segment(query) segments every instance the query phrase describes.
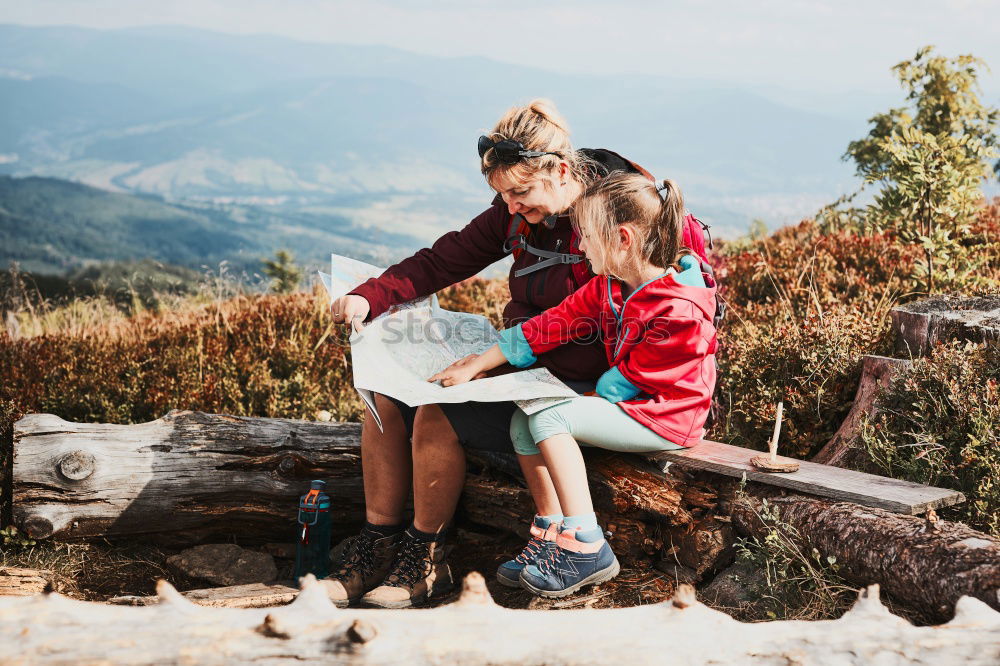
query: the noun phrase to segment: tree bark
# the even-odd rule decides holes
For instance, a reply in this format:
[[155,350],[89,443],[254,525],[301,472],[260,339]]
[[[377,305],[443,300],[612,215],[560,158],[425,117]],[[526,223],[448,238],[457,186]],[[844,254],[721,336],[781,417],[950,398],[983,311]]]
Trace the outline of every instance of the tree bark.
[[52,571],[10,567],[0,567],[0,596],[31,596],[42,593],[50,586],[53,579]]
[[895,352],[906,358],[926,355],[938,343],[949,339],[995,342],[1000,340],[1000,296],[976,297],[936,296],[893,308],[891,312],[892,323],[895,334]]
[[[976,531],[964,525],[936,519],[932,514],[930,519],[892,513],[878,509],[796,496],[772,498],[767,500],[778,512],[780,530],[783,524],[795,529],[808,547],[817,549],[821,557],[835,557],[839,567],[838,574],[856,585],[878,584],[891,597],[936,619],[949,618],[959,598],[965,596],[975,597],[996,609],[1000,609],[1000,539]],[[761,520],[762,508],[760,498],[746,497],[733,504],[733,522],[744,533],[763,538],[771,528]]]
[[[0,660],[30,663],[200,663],[446,664],[450,663],[530,666],[536,664],[664,663],[831,664],[851,663],[964,665],[995,664],[1000,660],[1000,615],[974,598],[961,599],[952,622],[934,627],[917,627],[889,613],[879,600],[877,585],[861,592],[856,606],[836,621],[743,624],[698,602],[691,586],[681,586],[671,601],[628,609],[555,611],[510,610],[494,605],[479,574],[467,576],[460,599],[447,606],[416,612],[335,608],[311,575],[303,580],[303,590],[289,606],[272,609],[219,609],[193,605],[162,580],[158,586],[159,604],[145,607],[115,606],[69,600],[56,594],[21,599],[0,599]],[[552,637],[575,637],[568,640],[542,639]]]
[[[183,545],[237,535],[242,543],[269,543],[294,534],[297,500],[313,478],[326,479],[337,535],[348,535],[362,526],[364,503],[360,463],[359,425],[213,415],[193,412],[173,412],[154,422],[130,426],[69,423],[50,415],[30,415],[15,424],[14,499],[16,521],[34,538],[78,539],[102,536],[155,535],[157,539]],[[602,452],[588,452],[589,470],[597,514],[612,533],[611,544],[624,564],[654,560],[672,531],[687,533],[696,521],[713,516],[718,494],[708,483],[661,472],[638,456],[617,456]],[[487,460],[471,455],[474,464],[483,469],[469,475],[460,508],[461,515],[473,522],[526,535],[534,507],[526,489],[495,474],[497,470],[521,475],[512,457]]]
[[904,371],[913,363],[908,360],[866,355],[863,360],[863,371],[851,410],[838,430],[826,445],[813,457],[812,462],[820,463],[839,467],[849,467],[864,466],[865,454],[859,447],[860,426],[862,417],[875,415],[875,401],[879,390],[887,386],[895,376]]

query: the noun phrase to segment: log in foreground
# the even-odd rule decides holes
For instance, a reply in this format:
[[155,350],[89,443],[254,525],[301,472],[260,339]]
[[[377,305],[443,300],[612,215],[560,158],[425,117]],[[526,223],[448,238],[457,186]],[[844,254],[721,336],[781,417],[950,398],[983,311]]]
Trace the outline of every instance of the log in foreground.
[[311,575],[303,580],[303,590],[290,605],[275,609],[220,609],[195,606],[162,580],[158,586],[159,604],[145,607],[123,607],[76,601],[54,594],[25,598],[0,599],[0,660],[30,663],[231,663],[432,664],[587,664],[610,663],[647,664],[674,663],[850,663],[966,665],[995,664],[1000,660],[1000,614],[973,598],[960,599],[953,620],[937,627],[917,627],[892,614],[879,602],[877,585],[861,592],[855,606],[837,621],[742,623],[697,602],[691,586],[681,586],[671,601],[625,609],[553,611],[507,610],[494,604],[480,574],[466,577],[460,598],[454,604],[421,611],[336,609]]
[[[14,512],[16,522],[33,538],[79,539],[98,536],[157,535],[158,539],[184,544],[237,534],[242,543],[269,543],[294,535],[297,500],[312,479],[325,479],[331,499],[336,534],[345,535],[360,528],[364,512],[360,459],[359,425],[217,415],[175,411],[154,422],[132,426],[70,423],[51,415],[31,414],[14,424]],[[588,458],[596,511],[613,533],[611,542],[623,563],[657,559],[672,530],[679,536],[710,528],[719,493],[708,484],[661,473],[640,458],[595,453]],[[469,474],[460,513],[479,524],[525,533],[534,508],[525,488],[486,475]],[[694,569],[707,570],[723,552],[713,548]]]
[[[938,619],[949,618],[958,599],[964,596],[974,597],[1000,611],[1000,540],[962,525],[941,520],[900,515],[877,509],[800,497],[783,497],[766,500],[777,510],[781,522],[797,530],[809,547],[816,548],[823,557],[833,556],[840,565],[838,573],[849,581],[859,585],[877,584],[895,600]],[[765,537],[769,527],[761,520],[762,510],[760,499],[745,497],[733,504],[733,521],[739,530],[759,537]]]

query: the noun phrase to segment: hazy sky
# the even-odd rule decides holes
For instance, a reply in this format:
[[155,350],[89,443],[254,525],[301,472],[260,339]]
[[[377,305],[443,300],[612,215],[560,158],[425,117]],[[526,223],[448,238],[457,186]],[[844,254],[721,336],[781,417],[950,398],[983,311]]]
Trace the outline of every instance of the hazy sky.
[[425,2],[398,0],[113,0],[0,0],[0,22],[35,25],[75,25],[100,28],[170,24],[191,26],[232,33],[270,33],[308,41],[390,45],[417,52],[453,56],[477,55],[559,71],[655,72],[673,76],[813,90],[886,92],[897,90],[888,68],[912,56],[921,45],[934,44],[945,54],[973,53],[994,66],[982,81],[991,98],[1000,88],[1000,0],[840,0],[836,2],[777,0],[696,2],[692,0],[615,2],[583,0],[506,1],[452,0]]

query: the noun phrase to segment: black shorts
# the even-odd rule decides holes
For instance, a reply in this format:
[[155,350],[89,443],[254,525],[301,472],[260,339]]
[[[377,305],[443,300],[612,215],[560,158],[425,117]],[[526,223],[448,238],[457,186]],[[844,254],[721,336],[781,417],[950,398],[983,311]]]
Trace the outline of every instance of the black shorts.
[[[518,406],[512,401],[503,402],[482,402],[442,403],[438,404],[457,435],[459,442],[464,448],[499,452],[515,453],[510,437],[510,427],[511,419]],[[389,396],[384,396],[394,403],[400,411],[408,434],[412,439],[414,419],[417,409]],[[562,380],[577,392],[583,394],[594,389],[594,383]]]
[[[511,419],[517,407],[514,402],[481,402],[443,403],[439,405],[458,437],[459,442],[464,448],[514,453],[510,435],[510,427]],[[389,396],[385,396],[397,406],[403,419],[408,434],[412,437],[415,414],[417,409]]]

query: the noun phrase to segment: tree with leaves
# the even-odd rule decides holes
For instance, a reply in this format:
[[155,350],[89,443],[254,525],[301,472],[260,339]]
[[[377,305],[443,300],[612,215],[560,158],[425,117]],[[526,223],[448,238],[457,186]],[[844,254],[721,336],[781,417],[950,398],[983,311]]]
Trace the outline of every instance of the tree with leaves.
[[[986,64],[970,54],[949,58],[935,54],[931,45],[920,49],[914,59],[900,63],[892,69],[907,93],[908,106],[892,109],[871,118],[868,136],[850,143],[843,159],[853,160],[866,185],[878,184],[879,190],[863,217],[865,225],[876,230],[893,229],[903,241],[921,245],[925,259],[917,274],[931,293],[942,281],[954,285],[973,270],[965,261],[962,241],[980,207],[983,180],[990,176],[992,159],[998,156],[996,126],[1000,112],[979,100],[978,69]],[[858,220],[858,211],[840,211],[840,219]]]
[[289,251],[282,249],[276,252],[274,259],[262,259],[264,266],[263,273],[272,280],[270,288],[274,293],[291,293],[297,289],[302,279],[302,271],[294,262],[294,257]]

